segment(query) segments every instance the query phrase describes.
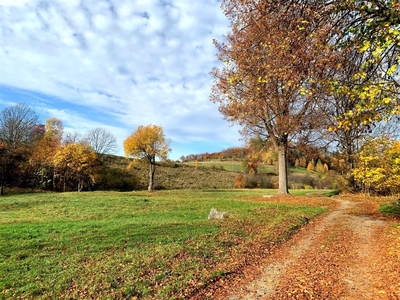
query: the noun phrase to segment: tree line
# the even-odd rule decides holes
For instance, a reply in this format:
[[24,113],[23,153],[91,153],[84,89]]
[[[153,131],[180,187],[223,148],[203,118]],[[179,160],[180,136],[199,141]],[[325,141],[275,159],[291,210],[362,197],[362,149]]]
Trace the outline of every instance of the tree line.
[[116,148],[116,139],[108,130],[101,128],[94,128],[83,135],[77,132],[64,134],[64,128],[61,120],[54,118],[47,119],[45,124],[38,123],[39,118],[36,112],[25,104],[16,104],[2,110],[0,117],[0,185],[2,193],[5,186],[14,186],[28,188],[50,190],[79,190],[90,187],[101,182],[99,174],[104,171],[100,157],[107,153],[112,153]]
[[38,114],[26,104],[17,104],[1,110],[0,119],[0,193],[4,194],[4,187],[15,187],[59,191],[75,191],[101,189],[133,190],[137,185],[138,179],[131,169],[135,164],[145,164],[149,166],[149,191],[154,190],[154,179],[156,167],[156,158],[166,160],[170,149],[170,141],[166,139],[161,126],[152,125],[140,126],[124,141],[124,150],[127,158],[131,158],[130,162],[124,161],[122,166],[113,167],[106,163],[112,158],[111,154],[117,149],[116,139],[114,135],[106,129],[98,127],[91,130],[84,134],[77,132],[64,133],[63,122],[53,117],[46,120],[45,124],[40,124]]

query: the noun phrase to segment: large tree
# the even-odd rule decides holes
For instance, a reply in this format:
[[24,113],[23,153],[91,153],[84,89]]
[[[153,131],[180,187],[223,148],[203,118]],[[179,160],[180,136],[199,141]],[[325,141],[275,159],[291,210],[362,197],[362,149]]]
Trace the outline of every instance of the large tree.
[[219,103],[220,112],[230,121],[243,125],[245,135],[260,136],[270,140],[278,153],[279,177],[279,193],[288,194],[287,167],[287,152],[289,141],[317,126],[319,120],[314,114],[318,98],[316,94],[316,80],[324,71],[326,66],[331,63],[327,43],[328,30],[320,22],[320,12],[324,7],[323,1],[263,1],[241,0],[224,0],[222,7],[230,23],[231,30],[221,43],[215,42],[218,52],[218,58],[224,65],[219,68],[214,68],[211,74],[215,78],[210,100]]
[[153,191],[154,187],[154,178],[156,167],[156,158],[167,159],[168,153],[171,151],[170,146],[170,141],[166,139],[162,127],[155,125],[148,125],[146,126],[139,126],[124,142],[124,151],[126,156],[134,158],[136,160],[143,160],[147,162],[149,167],[149,180],[148,191]]

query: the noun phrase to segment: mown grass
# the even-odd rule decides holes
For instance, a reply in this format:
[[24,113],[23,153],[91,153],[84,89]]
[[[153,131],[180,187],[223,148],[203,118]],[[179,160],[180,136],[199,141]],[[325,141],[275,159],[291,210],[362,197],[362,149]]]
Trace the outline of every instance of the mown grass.
[[[119,193],[103,192],[10,195],[0,198],[0,299],[80,299],[85,298],[104,299],[147,298],[170,299],[186,298],[218,277],[238,269],[245,261],[244,257],[255,251],[255,246],[267,248],[286,239],[305,222],[304,215],[310,218],[323,212],[323,208],[264,202],[261,196],[274,191],[256,190],[207,190],[201,191],[175,190],[152,193],[142,192]],[[213,222],[206,219],[211,207],[230,212],[230,218]]]

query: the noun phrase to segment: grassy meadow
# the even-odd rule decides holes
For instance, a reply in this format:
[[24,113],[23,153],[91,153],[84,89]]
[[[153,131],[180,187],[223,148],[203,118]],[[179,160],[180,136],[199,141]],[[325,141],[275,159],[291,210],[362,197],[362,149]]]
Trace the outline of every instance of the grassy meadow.
[[[264,255],[272,247],[290,237],[306,220],[324,212],[321,204],[329,198],[314,198],[323,200],[310,200],[311,205],[274,202],[270,198],[262,197],[275,191],[256,190],[184,190],[158,191],[154,193],[140,192],[98,192],[9,195],[0,198],[0,299],[136,299],[177,299],[188,298],[218,278],[226,274],[238,272],[251,260]],[[230,213],[229,218],[222,220],[206,220],[211,207]]]

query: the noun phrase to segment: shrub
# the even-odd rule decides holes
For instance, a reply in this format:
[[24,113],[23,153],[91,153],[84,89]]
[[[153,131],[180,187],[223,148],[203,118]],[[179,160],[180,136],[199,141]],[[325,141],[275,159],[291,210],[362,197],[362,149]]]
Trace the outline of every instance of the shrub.
[[274,188],[273,178],[277,176],[271,176],[266,174],[262,174],[260,173],[258,174],[248,175],[246,178],[246,187],[251,188]]
[[292,189],[301,189],[306,187],[304,186],[308,186],[315,187],[316,183],[316,179],[312,176],[309,174],[290,174],[288,177],[289,184]]
[[128,170],[107,167],[104,171],[103,176],[99,180],[95,187],[96,189],[105,190],[110,190],[127,191],[134,190],[138,188],[139,181],[137,177],[133,174],[127,171]]
[[337,176],[336,172],[332,171],[328,171],[322,176],[318,182],[316,187],[319,189],[336,189],[335,182]]
[[260,173],[258,174],[254,174],[250,175],[246,174],[239,174],[236,178],[235,183],[235,187],[238,188],[265,188],[267,189],[274,188],[273,178],[277,176],[270,176],[266,174],[262,174]]
[[345,192],[350,190],[350,181],[348,177],[349,176],[341,175],[337,175],[333,182],[333,187],[341,192]]
[[388,204],[382,205],[379,207],[379,211],[383,214],[391,216],[398,218],[400,218],[400,204],[398,203],[394,204]]
[[240,188],[240,189],[245,187],[245,178],[243,174],[240,174],[236,177],[235,182],[235,188]]
[[178,165],[175,161],[171,160],[167,160],[157,163],[159,166],[173,168],[177,168],[178,166]]

